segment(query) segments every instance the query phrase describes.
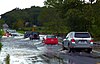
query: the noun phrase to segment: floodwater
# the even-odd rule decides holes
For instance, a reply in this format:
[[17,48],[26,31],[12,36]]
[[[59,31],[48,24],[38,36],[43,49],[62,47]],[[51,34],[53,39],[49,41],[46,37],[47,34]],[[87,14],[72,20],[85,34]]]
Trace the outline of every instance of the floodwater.
[[60,45],[46,45],[42,43],[41,44],[41,40],[29,40],[29,38],[24,39],[22,38],[6,38],[2,39],[2,41],[3,47],[0,53],[0,64],[5,64],[6,60],[5,59],[9,53],[10,57],[10,64],[95,64],[100,62],[100,58],[96,58],[91,56],[90,54],[80,53],[70,53],[72,54],[67,53],[67,51],[65,50],[61,51],[62,46]]
[[52,57],[52,59],[46,56],[46,52],[52,53],[48,50],[47,46],[46,46],[40,42],[42,41],[40,40],[33,40],[25,39],[21,39],[17,38],[19,39],[11,38],[4,38],[3,40],[2,38],[2,42],[3,46],[2,49],[0,53],[0,61],[1,63],[0,64],[5,64],[6,59],[5,61],[5,59],[9,53],[10,57],[10,64],[58,64],[59,59],[58,61],[58,58],[56,61],[56,59]]

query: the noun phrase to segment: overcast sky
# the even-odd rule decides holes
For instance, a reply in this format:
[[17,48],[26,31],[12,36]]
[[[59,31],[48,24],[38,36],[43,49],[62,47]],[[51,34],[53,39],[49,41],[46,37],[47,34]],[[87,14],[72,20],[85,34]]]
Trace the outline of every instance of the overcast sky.
[[12,9],[17,8],[22,8],[20,9],[26,8],[30,8],[30,7],[35,5],[36,6],[42,6],[40,7],[44,6],[44,3],[42,3],[46,0],[0,0],[0,15],[12,10]]

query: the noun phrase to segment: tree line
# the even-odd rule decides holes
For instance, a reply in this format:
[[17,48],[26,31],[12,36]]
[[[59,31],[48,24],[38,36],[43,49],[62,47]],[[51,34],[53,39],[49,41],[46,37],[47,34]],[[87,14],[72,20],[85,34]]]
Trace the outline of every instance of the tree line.
[[[39,25],[38,20],[39,19],[37,19],[40,13],[41,9],[40,7],[33,6],[30,8],[22,9],[16,8],[6,13],[1,15],[1,21],[4,23],[7,23],[8,24],[10,28],[17,29],[27,27],[32,27],[34,25]],[[5,22],[3,22],[3,21],[4,21]]]
[[91,2],[87,3],[86,4],[85,0],[47,0],[44,2],[45,6],[44,7],[40,7],[32,6],[31,8],[21,9],[17,8],[13,9],[13,10],[1,15],[0,24],[5,23],[6,23],[12,28],[17,29],[22,28],[20,29],[27,27],[33,27],[33,25],[37,25],[41,31],[42,30],[43,32],[54,33],[66,33],[70,31],[86,31],[90,32],[93,36],[98,37],[100,37],[100,25],[99,27],[100,23],[100,0],[97,0],[95,3],[94,0],[88,0]]
[[[87,31],[91,33],[94,37],[100,37],[100,32],[99,34],[100,30],[100,25],[99,27],[100,23],[100,17],[99,19],[100,15],[100,0],[97,0],[95,3],[94,0],[88,0],[91,2],[85,2],[85,0],[46,0],[45,3],[46,7],[49,9],[54,9],[52,10],[47,10],[46,13],[44,9],[44,12],[42,12],[42,16],[40,16],[43,23],[43,21],[44,21],[44,25],[48,26],[47,25],[48,23],[49,25],[48,24],[49,29],[48,30],[52,29],[51,30],[51,32],[54,28],[55,31],[62,32],[77,31]],[[49,21],[45,21],[43,20],[47,19]],[[50,15],[49,19],[48,16],[48,15]],[[44,13],[47,15],[43,15]]]

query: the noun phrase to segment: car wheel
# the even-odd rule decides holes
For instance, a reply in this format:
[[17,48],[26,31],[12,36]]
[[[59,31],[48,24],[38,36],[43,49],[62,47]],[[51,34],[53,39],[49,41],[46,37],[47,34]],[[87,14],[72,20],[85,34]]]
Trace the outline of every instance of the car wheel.
[[91,53],[92,49],[87,49],[86,53],[87,51],[87,53]]
[[65,48],[63,44],[62,49],[63,50],[68,50],[66,47]]
[[68,53],[70,53],[72,51],[70,47],[69,46],[69,42],[68,45]]
[[71,48],[68,48],[68,53],[71,53],[72,52]]
[[72,50],[68,45],[68,53],[71,53],[72,51]]
[[29,39],[32,40],[32,38]]
[[64,45],[64,40],[62,43],[62,50],[67,50],[67,49]]

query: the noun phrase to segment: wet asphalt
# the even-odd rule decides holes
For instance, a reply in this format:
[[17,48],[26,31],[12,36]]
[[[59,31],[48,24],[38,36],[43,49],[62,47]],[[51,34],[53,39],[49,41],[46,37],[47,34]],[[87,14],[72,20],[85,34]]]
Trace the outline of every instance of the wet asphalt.
[[[79,53],[79,52],[72,53],[68,53],[67,50],[61,50],[62,46],[60,45],[47,45],[42,43],[41,40],[37,40],[21,39],[9,38],[5,38],[1,40],[1,41],[3,45],[2,52],[1,50],[2,54],[1,52],[2,59],[1,57],[2,60],[0,61],[4,64],[5,62],[4,58],[3,56],[7,57],[6,56],[8,53],[11,57],[11,61],[10,59],[11,64],[95,64],[100,63],[100,57],[94,53],[88,54],[83,52]],[[15,59],[17,60],[14,60]]]

